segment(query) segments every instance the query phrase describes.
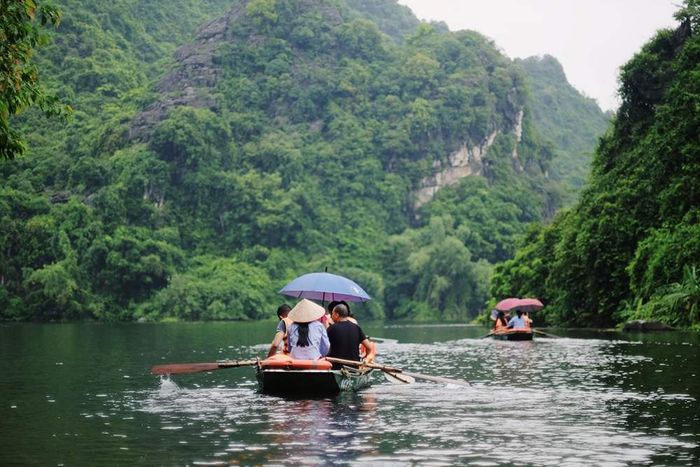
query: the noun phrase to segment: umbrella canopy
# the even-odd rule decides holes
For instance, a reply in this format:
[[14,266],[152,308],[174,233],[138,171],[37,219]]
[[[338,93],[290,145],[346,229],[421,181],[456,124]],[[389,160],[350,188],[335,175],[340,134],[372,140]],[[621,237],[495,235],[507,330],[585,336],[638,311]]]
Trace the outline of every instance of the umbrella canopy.
[[498,302],[495,308],[499,311],[523,311],[530,312],[539,310],[543,308],[542,302],[537,299],[531,298],[525,298],[521,299],[517,298],[508,298]]
[[343,300],[353,302],[363,302],[372,299],[360,286],[351,280],[345,277],[325,272],[317,272],[302,275],[293,280],[283,287],[279,292],[281,294],[299,298],[305,298],[314,300],[329,301],[339,301]]
[[496,304],[495,308],[499,311],[511,311],[515,309],[520,302],[520,299],[516,298],[509,298],[502,300]]
[[522,298],[519,302],[515,309],[528,312],[541,310],[544,306],[540,300],[533,298]]

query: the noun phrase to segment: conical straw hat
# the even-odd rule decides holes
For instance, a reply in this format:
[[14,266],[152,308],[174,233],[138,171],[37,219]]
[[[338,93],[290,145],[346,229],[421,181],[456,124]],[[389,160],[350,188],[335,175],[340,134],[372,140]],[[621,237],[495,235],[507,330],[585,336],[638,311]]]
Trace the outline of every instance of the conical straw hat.
[[288,316],[292,321],[299,323],[307,323],[320,319],[325,313],[324,308],[317,304],[307,299],[303,299],[298,302],[290,312]]

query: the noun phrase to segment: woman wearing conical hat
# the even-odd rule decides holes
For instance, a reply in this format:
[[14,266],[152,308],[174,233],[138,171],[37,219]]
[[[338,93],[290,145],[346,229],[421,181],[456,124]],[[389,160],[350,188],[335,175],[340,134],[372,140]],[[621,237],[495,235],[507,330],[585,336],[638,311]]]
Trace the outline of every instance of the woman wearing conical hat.
[[288,342],[290,350],[290,356],[294,359],[316,360],[326,355],[330,349],[330,345],[325,327],[319,320],[325,315],[325,311],[323,307],[307,299],[303,299],[294,306],[288,316],[293,322],[289,328],[288,333]]

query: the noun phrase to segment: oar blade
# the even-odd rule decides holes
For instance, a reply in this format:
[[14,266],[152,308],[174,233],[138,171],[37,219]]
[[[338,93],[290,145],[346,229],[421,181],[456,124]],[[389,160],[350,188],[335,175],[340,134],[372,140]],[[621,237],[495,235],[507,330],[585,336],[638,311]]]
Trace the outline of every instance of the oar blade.
[[403,375],[412,377],[416,379],[420,379],[444,384],[455,385],[467,387],[471,386],[470,382],[463,380],[459,380],[448,378],[421,374],[412,372],[402,371],[401,373],[402,377]]
[[183,363],[159,365],[152,367],[151,373],[156,375],[177,374],[184,374],[211,371],[222,369],[256,365],[259,361],[255,360],[222,360],[211,363]]
[[172,364],[158,365],[151,368],[151,373],[155,375],[180,374],[184,374],[218,370],[220,367],[218,363],[181,363],[179,364]]
[[557,339],[561,339],[563,337],[549,333],[543,332],[535,329],[533,329],[534,332],[543,336]]
[[411,384],[415,382],[414,378],[405,374],[386,371],[384,371],[383,374],[388,381],[394,384]]

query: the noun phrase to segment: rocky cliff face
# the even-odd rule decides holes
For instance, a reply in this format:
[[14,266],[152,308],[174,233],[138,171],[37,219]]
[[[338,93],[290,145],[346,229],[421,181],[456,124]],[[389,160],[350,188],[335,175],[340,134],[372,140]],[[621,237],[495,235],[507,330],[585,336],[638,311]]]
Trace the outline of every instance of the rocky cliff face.
[[465,141],[457,150],[448,156],[446,160],[433,162],[434,172],[420,181],[419,188],[413,192],[413,211],[415,212],[422,206],[431,200],[440,189],[459,183],[464,177],[473,176],[483,176],[484,160],[497,137],[502,134],[510,132],[514,135],[516,143],[513,148],[511,156],[514,170],[522,172],[523,166],[518,154],[518,145],[522,139],[522,129],[524,110],[520,109],[516,113],[514,125],[510,128],[496,129],[481,142],[474,144]]
[[[315,88],[325,100],[306,100],[322,109],[319,113],[328,117],[326,106],[339,104],[357,91],[353,78],[340,72],[315,83],[314,78],[322,68],[324,72],[339,62],[357,60],[365,66],[364,73],[371,69],[372,54],[358,50],[363,38],[342,34],[355,27],[353,13],[345,7],[370,8],[387,7],[392,2],[369,4],[365,0],[340,4],[328,1],[301,0],[278,3],[280,18],[273,27],[266,27],[249,10],[253,2],[237,1],[226,14],[201,26],[194,41],[176,50],[174,67],[155,85],[160,97],[133,120],[129,134],[132,139],[147,140],[150,129],[166,118],[173,108],[183,106],[209,109],[220,115],[222,108],[232,110],[231,106],[221,101],[217,94],[229,78],[236,79],[240,76],[255,83],[263,81],[269,76],[281,78],[278,82],[304,89]],[[453,69],[470,96],[456,105],[468,105],[472,98],[476,107],[487,110],[485,129],[469,132],[468,125],[437,131],[430,136],[411,140],[419,149],[413,154],[399,151],[401,156],[415,160],[436,155],[426,151],[428,141],[436,134],[445,141],[445,145],[435,152],[444,154],[442,158],[435,160],[428,174],[413,184],[414,189],[409,195],[406,208],[415,212],[431,200],[440,189],[455,185],[468,176],[488,176],[491,152],[494,144],[502,136],[508,136],[512,149],[500,156],[506,163],[509,155],[514,172],[522,172],[525,165],[517,152],[523,136],[524,96],[522,85],[508,60],[473,36],[461,35],[452,47],[468,44],[469,50],[465,47],[440,58],[443,68]],[[415,68],[415,77],[407,72],[405,81],[416,79],[407,92],[398,85],[380,90],[390,99],[405,98],[410,103],[410,92],[425,92],[427,98],[436,99],[438,95],[426,90],[426,83],[433,76],[432,63],[425,55],[417,54],[411,59],[400,58],[402,53],[415,54],[409,47],[407,52],[395,52],[395,66],[405,68],[407,64]],[[273,96],[278,92],[274,90],[258,100],[264,100],[259,109],[266,116],[287,121],[289,108],[297,105],[305,90],[296,93],[293,99],[285,102]],[[310,52],[313,46],[304,45],[295,39],[304,28],[294,25],[295,18],[305,16],[313,19],[307,24],[322,24],[316,30],[304,32],[313,44],[322,35],[332,36],[330,47]],[[266,48],[270,50],[278,46],[284,57],[278,68],[278,75],[265,74],[267,63],[259,62],[258,51]],[[324,133],[329,122],[307,113],[299,118],[315,132]],[[363,98],[372,104],[353,105],[353,112],[374,105],[377,89],[373,89]],[[251,56],[237,55],[227,62],[227,48],[247,49]],[[242,70],[239,65],[249,66],[247,61],[255,61],[255,66]],[[356,44],[350,45],[343,42],[350,36]],[[465,106],[460,112],[467,115],[471,110]],[[240,107],[234,111],[245,112],[250,109]],[[453,147],[452,151],[445,154],[444,147]],[[411,25],[401,23],[400,31]],[[447,33],[436,29],[435,36]],[[463,135],[461,143],[455,134]],[[294,63],[287,68],[285,62]],[[407,126],[395,125],[405,130]]]
[[[217,101],[211,96],[210,91],[215,88],[223,75],[221,64],[216,63],[217,51],[224,45],[241,39],[240,30],[255,22],[248,13],[249,0],[234,3],[224,15],[201,26],[194,41],[179,48],[174,55],[175,65],[156,85],[156,90],[162,95],[160,99],[146,109],[134,119],[129,136],[134,139],[140,139],[148,132],[150,128],[165,118],[172,108],[180,106],[189,106],[197,108],[208,108],[215,112],[219,110]],[[337,25],[343,21],[341,10],[331,2],[319,2],[315,0],[297,0],[287,5],[301,14],[306,11],[316,11],[328,25]],[[259,31],[252,30],[245,40],[256,45],[270,39]]]
[[139,139],[145,135],[151,127],[164,119],[172,108],[180,106],[189,106],[199,108],[209,108],[214,111],[218,110],[216,101],[204,91],[215,86],[221,74],[219,68],[214,62],[217,49],[230,38],[229,30],[231,26],[245,14],[245,2],[236,2],[226,14],[203,25],[199,28],[194,42],[180,47],[174,55],[175,65],[156,85],[156,90],[162,95],[161,99],[151,105],[135,118],[130,129],[129,136],[133,139]]

